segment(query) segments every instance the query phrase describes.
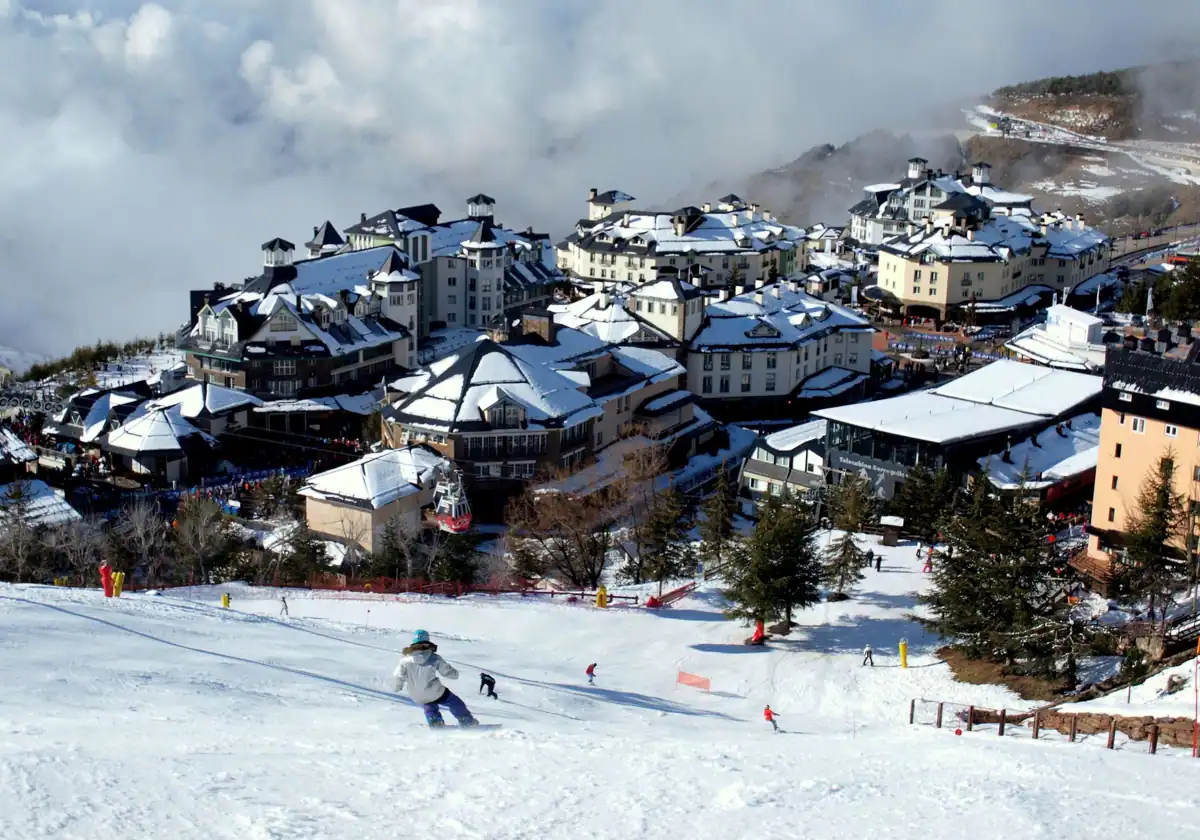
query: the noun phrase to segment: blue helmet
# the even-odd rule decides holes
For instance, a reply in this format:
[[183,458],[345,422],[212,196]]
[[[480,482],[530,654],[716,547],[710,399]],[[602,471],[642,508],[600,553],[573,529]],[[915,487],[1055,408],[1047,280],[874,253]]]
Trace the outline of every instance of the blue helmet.
[[429,642],[429,635],[427,631],[423,630],[418,630],[414,632],[412,639],[412,644],[426,643]]

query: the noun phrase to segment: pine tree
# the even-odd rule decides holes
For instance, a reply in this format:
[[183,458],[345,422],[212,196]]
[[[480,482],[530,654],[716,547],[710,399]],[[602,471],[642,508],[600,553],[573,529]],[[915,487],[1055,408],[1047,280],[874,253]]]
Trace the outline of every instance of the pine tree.
[[1157,606],[1165,614],[1171,591],[1186,576],[1186,567],[1173,557],[1170,543],[1184,534],[1187,516],[1183,496],[1174,492],[1175,467],[1173,458],[1169,452],[1145,479],[1139,492],[1137,506],[1127,525],[1125,542],[1128,562],[1118,576],[1118,585],[1123,593],[1136,598],[1147,600],[1152,620]]
[[728,584],[725,594],[731,605],[725,615],[755,622],[782,619],[790,626],[793,611],[819,602],[820,566],[815,541],[816,524],[810,510],[788,497],[771,497],[762,508],[756,528],[746,540],[736,545],[725,567],[725,578]]
[[642,559],[641,569],[645,578],[658,584],[658,593],[661,598],[665,582],[689,574],[695,567],[695,555],[688,536],[691,525],[686,509],[686,499],[676,490],[672,489],[659,495],[650,514],[645,547],[647,554]]
[[703,517],[699,525],[699,530],[701,539],[700,556],[708,569],[719,569],[726,558],[733,536],[733,523],[737,502],[734,488],[725,469],[721,469],[712,493],[701,506]]
[[430,580],[434,582],[446,582],[459,583],[467,585],[475,583],[480,569],[480,560],[477,549],[483,538],[477,534],[451,534],[441,543],[429,570]]
[[1044,513],[1039,505],[1028,503],[1023,493],[995,495],[985,474],[977,479],[973,493],[962,512],[946,521],[943,536],[947,549],[934,565],[934,589],[920,600],[931,608],[932,617],[924,623],[972,656],[994,657],[1010,664],[1020,659],[1048,661],[1065,629],[1071,629],[1054,596],[1059,586],[1053,549],[1046,539]]
[[904,531],[931,545],[936,540],[942,522],[954,505],[957,493],[952,476],[944,467],[933,473],[921,464],[910,469],[904,482],[892,503],[892,510],[905,520]]
[[844,531],[829,544],[824,551],[821,577],[822,583],[834,593],[828,600],[845,600],[846,590],[862,580],[864,576],[862,571],[867,563],[865,553],[859,545],[854,532]]
[[280,583],[306,584],[315,573],[329,570],[329,560],[324,543],[316,533],[300,524],[286,544],[286,553],[279,564]]

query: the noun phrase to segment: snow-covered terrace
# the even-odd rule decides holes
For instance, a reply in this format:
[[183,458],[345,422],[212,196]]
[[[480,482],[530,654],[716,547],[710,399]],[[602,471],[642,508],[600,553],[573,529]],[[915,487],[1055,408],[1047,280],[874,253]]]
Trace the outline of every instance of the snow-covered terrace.
[[1094,469],[1097,465],[1100,445],[1100,417],[1093,413],[1072,418],[1070,427],[1064,424],[1037,434],[1037,445],[1028,439],[1010,448],[1007,462],[1002,455],[990,455],[978,459],[979,467],[987,470],[991,483],[1001,490],[1015,490],[1023,486],[1028,489],[1042,489]]
[[399,499],[431,488],[439,467],[449,467],[449,462],[430,450],[412,446],[398,449],[388,449],[367,455],[352,462],[312,476],[298,493],[306,497],[339,503],[363,506],[377,510]]

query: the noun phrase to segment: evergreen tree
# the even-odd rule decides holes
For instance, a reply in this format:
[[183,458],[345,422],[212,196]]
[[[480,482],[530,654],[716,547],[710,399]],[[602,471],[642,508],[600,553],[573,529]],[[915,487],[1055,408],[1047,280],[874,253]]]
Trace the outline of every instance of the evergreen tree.
[[329,571],[329,560],[324,543],[316,533],[302,525],[298,525],[288,542],[279,566],[280,583],[306,584],[315,573]]
[[829,489],[829,515],[836,528],[853,533],[861,532],[874,520],[876,508],[876,501],[870,481],[863,474],[846,473],[840,483]]
[[933,473],[921,464],[910,469],[901,488],[892,502],[892,511],[905,519],[904,531],[915,536],[924,543],[931,544],[936,541],[942,521],[953,508],[957,494],[952,476],[944,467]]
[[695,568],[695,554],[689,539],[691,520],[687,513],[685,497],[676,490],[672,489],[659,495],[651,512],[648,524],[646,545],[647,555],[642,558],[642,572],[646,579],[658,583],[658,596],[662,596],[664,582],[690,574]]
[[1139,492],[1136,510],[1132,513],[1127,524],[1125,543],[1128,561],[1118,576],[1118,584],[1124,594],[1147,600],[1152,620],[1157,606],[1165,613],[1172,589],[1186,575],[1186,568],[1173,557],[1170,543],[1184,535],[1187,517],[1183,496],[1174,492],[1175,467],[1173,458],[1169,452],[1145,479]]
[[469,585],[475,583],[480,569],[480,559],[478,555],[478,547],[483,538],[480,534],[451,534],[440,544],[429,568],[429,574],[431,582],[449,582]]
[[1170,290],[1166,298],[1160,306],[1163,317],[1172,321],[1189,321],[1200,319],[1200,259],[1192,259],[1182,268],[1172,272]]
[[729,480],[727,470],[721,469],[712,493],[704,502],[701,507],[703,518],[699,524],[699,531],[701,539],[700,557],[709,569],[719,569],[724,561],[733,538],[733,521],[737,506],[737,501],[734,487]]
[[1022,497],[1024,493],[995,495],[985,474],[978,478],[971,496],[961,513],[947,520],[942,536],[948,550],[934,563],[934,589],[920,600],[931,608],[932,617],[923,622],[970,655],[997,658],[1011,664],[1019,659],[1048,661],[1066,624],[1055,597],[1058,586],[1053,549],[1046,539],[1044,511]]
[[820,566],[815,541],[816,524],[810,509],[786,497],[770,497],[761,510],[757,526],[746,540],[738,543],[732,551],[725,567],[725,578],[728,584],[725,594],[732,605],[726,612],[727,617],[745,619],[755,622],[782,619],[790,626],[793,611],[819,602]]
[[864,576],[862,571],[867,562],[865,553],[859,545],[854,532],[844,531],[829,544],[824,551],[821,578],[822,583],[834,593],[829,600],[845,600],[846,590],[862,580]]

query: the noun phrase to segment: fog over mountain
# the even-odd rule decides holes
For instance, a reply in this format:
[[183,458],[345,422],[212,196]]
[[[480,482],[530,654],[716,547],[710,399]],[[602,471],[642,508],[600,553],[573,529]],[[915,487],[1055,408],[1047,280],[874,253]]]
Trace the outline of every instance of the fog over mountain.
[[854,0],[833,4],[767,0],[745,5],[699,0],[214,0],[0,0],[0,344],[41,353],[63,352],[75,344],[176,328],[187,316],[186,290],[255,273],[259,243],[279,234],[300,243],[326,217],[342,228],[365,212],[433,200],[449,214],[462,213],[465,196],[481,190],[497,197],[500,221],[562,233],[580,213],[588,187],[625,189],[647,205],[791,161],[817,143],[841,143],[876,128],[919,130],[929,110],[1020,80],[1136,64],[1195,52],[1200,43],[1194,0],[1164,0],[1139,8],[1121,0],[1016,1],[984,7],[939,0],[917,4]]

